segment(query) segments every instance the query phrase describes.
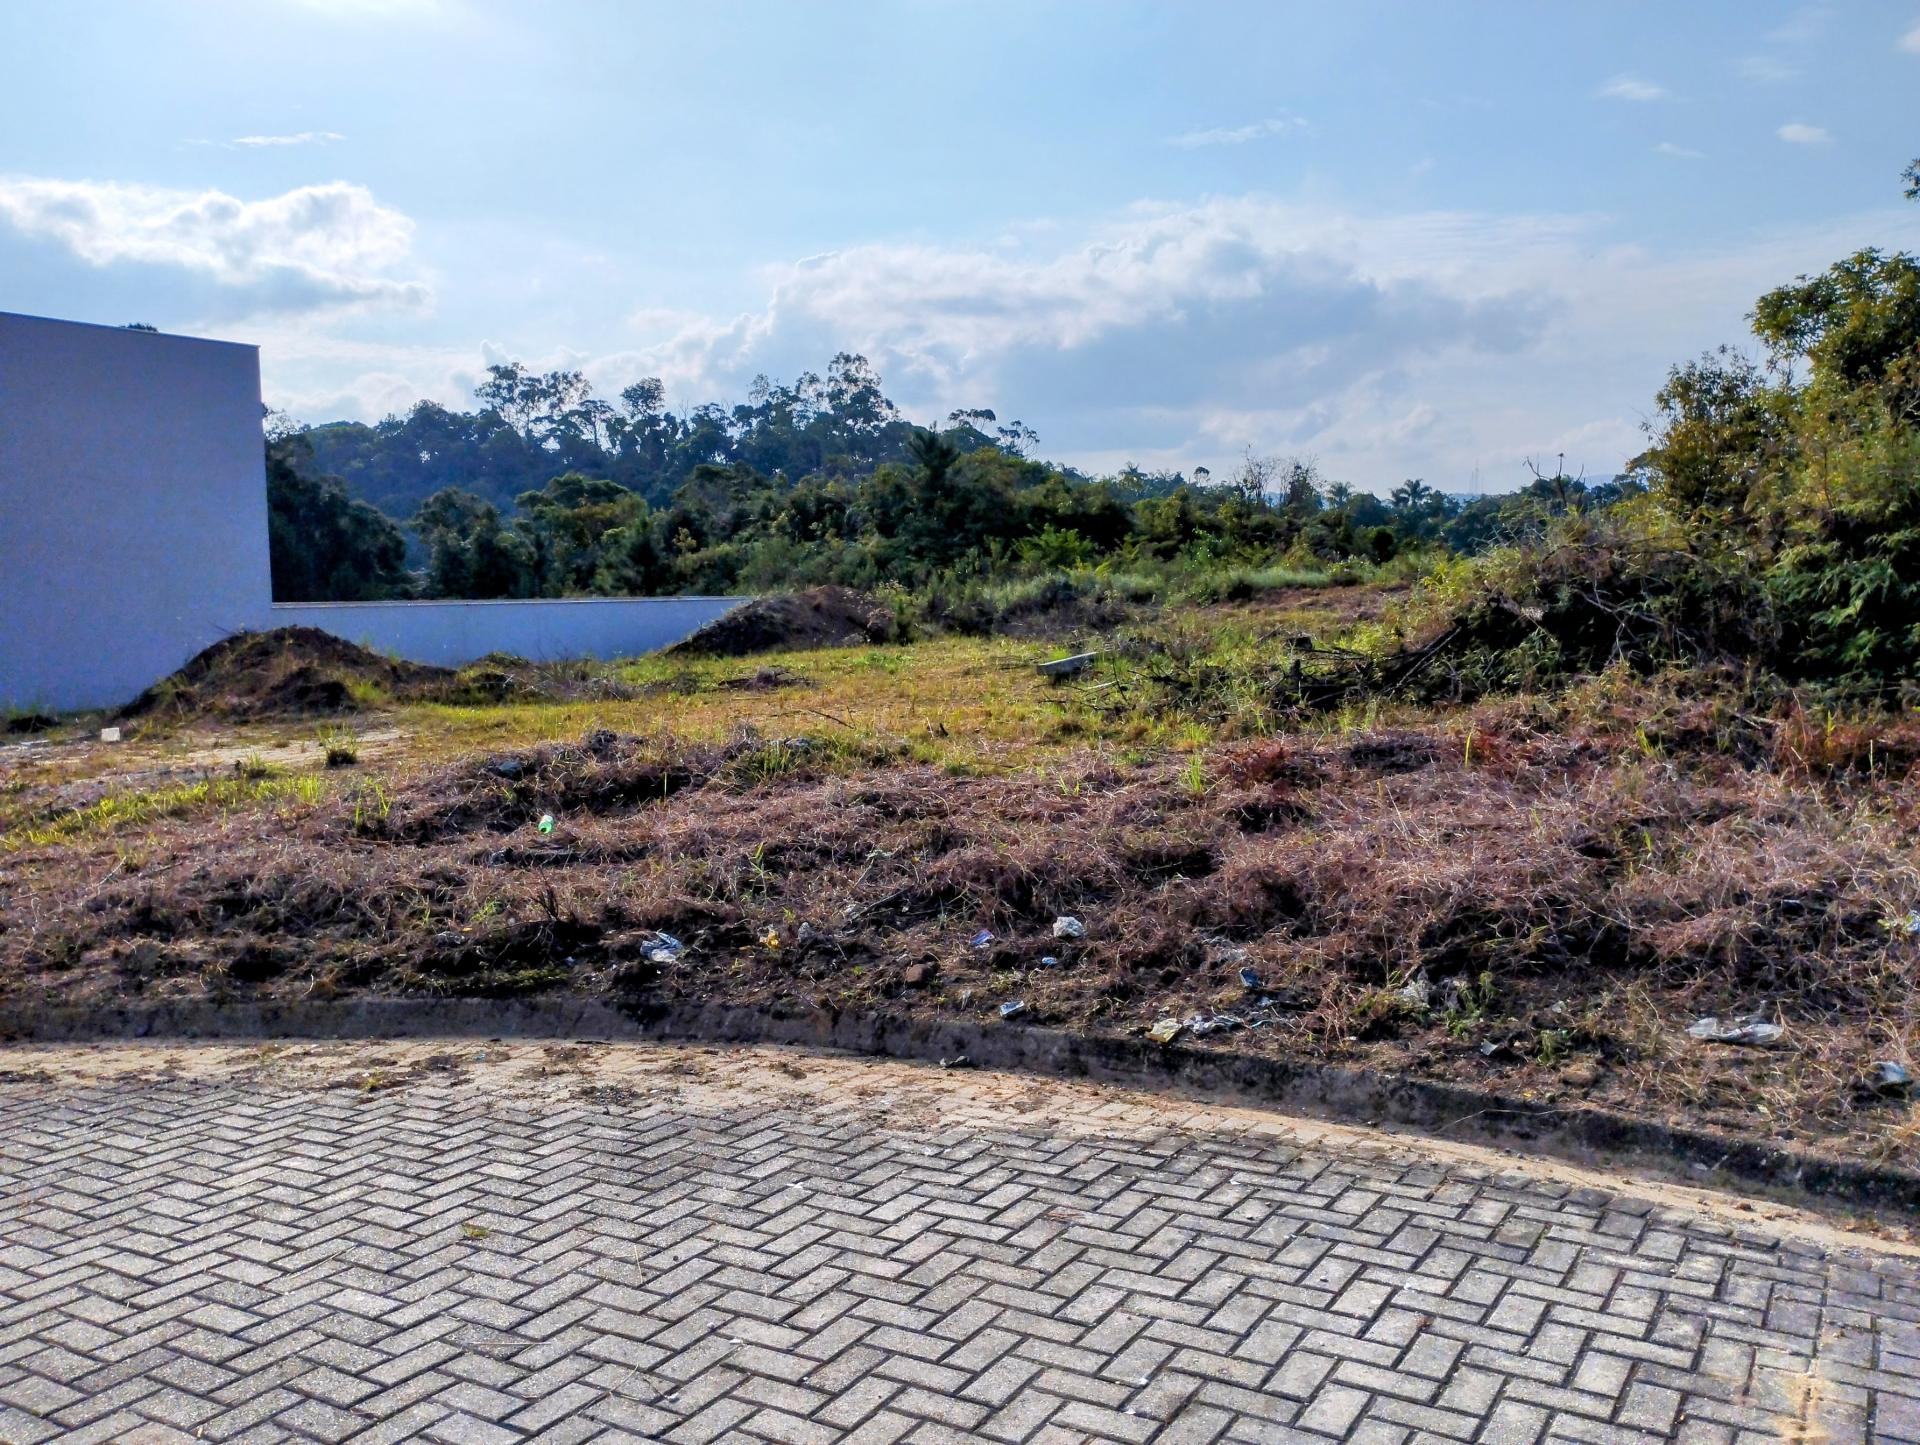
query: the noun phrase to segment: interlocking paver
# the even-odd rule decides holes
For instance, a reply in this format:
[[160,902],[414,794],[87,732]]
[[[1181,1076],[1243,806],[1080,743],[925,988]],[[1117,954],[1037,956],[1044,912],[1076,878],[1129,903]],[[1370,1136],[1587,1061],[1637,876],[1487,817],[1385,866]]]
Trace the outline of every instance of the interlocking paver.
[[366,1092],[214,1069],[135,1079],[13,1071],[0,1097],[0,1440],[408,1440],[915,1442],[1426,1442],[1861,1440],[1873,1445],[1920,1441],[1920,1275],[1911,1260],[1831,1236],[1823,1247],[1746,1216],[1526,1173],[1466,1151],[1435,1159],[1407,1140],[1290,1132],[1286,1123],[1119,1091],[964,1078],[854,1061],[648,1047],[600,1049],[595,1069],[525,1084],[535,1046],[488,1048],[503,1071]]

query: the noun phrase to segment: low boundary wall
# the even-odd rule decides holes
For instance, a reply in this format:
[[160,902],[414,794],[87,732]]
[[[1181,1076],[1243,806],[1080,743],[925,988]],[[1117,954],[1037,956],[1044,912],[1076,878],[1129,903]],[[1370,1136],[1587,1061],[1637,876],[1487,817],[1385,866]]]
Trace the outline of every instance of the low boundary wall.
[[585,657],[604,659],[638,655],[673,644],[746,600],[738,597],[677,597],[274,604],[270,627],[303,625],[319,628],[351,642],[418,662],[457,668],[491,652],[508,653],[539,662]]

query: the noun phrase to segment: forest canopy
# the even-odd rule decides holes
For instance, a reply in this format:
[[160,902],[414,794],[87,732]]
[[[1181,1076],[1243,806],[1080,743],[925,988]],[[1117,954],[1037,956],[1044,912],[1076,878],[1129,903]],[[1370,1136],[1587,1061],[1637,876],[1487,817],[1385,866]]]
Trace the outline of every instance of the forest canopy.
[[1384,499],[1322,476],[1312,460],[1248,457],[1228,479],[1127,468],[1099,479],[1036,458],[1037,433],[988,409],[958,409],[932,429],[907,422],[864,357],[844,353],[789,386],[757,379],[743,404],[670,411],[657,378],[627,386],[616,403],[595,396],[580,372],[535,373],[516,363],[491,366],[471,412],[427,402],[381,422],[269,427],[269,477],[275,517],[275,592],[282,601],[408,596],[486,598],[763,590],[820,583],[923,586],[938,575],[1024,573],[1099,564],[1251,565],[1286,557],[1304,563],[1381,563],[1412,546],[1476,551],[1542,511],[1610,504],[1631,486],[1543,473],[1515,496],[1462,498],[1409,478]]

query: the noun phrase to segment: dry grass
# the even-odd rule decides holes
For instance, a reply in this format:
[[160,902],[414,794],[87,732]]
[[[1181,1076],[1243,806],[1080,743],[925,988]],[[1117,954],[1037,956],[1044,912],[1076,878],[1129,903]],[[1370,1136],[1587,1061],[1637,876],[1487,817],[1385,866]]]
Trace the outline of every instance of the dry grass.
[[[1139,1030],[1163,1018],[1248,1010],[1240,968],[1252,967],[1277,1005],[1232,1046],[1367,1063],[1916,1163],[1914,1108],[1858,1087],[1874,1059],[1913,1060],[1920,1037],[1920,942],[1886,926],[1920,905],[1910,725],[1829,720],[1795,707],[1758,717],[1714,689],[1605,677],[1556,698],[1516,698],[1432,714],[1375,712],[1265,733],[1251,722],[1270,615],[1167,641],[1228,680],[1173,709],[1159,693],[1111,705],[1129,660],[1064,689],[1031,674],[1034,647],[982,640],[689,664],[649,660],[621,670],[630,699],[406,712],[409,748],[343,772],[257,779],[190,803],[47,811],[44,790],[83,786],[67,775],[16,788],[0,895],[0,989],[16,997],[323,996],[365,990],[489,994],[564,989],[626,999],[734,1000],[783,1007],[914,1009],[988,1018],[1017,998],[1033,1022],[1097,1031]],[[1761,1011],[1787,1024],[1789,1048],[1748,1052],[1696,1043],[1683,1030],[1696,1014]],[[667,966],[648,959],[658,929],[688,944]],[[1085,939],[1055,939],[1054,917],[1084,919]]]

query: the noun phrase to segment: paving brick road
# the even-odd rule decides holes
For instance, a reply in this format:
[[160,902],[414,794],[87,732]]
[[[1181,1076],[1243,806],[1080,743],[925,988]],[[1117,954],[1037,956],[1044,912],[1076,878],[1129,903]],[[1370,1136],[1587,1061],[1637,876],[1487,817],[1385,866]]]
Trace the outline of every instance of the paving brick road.
[[1751,1213],[1638,1184],[1601,1189],[1571,1171],[1130,1093],[767,1051],[462,1045],[0,1051],[0,1441],[756,1441],[1249,1442],[1920,1441],[1920,1276],[1914,1262],[1767,1207]]

